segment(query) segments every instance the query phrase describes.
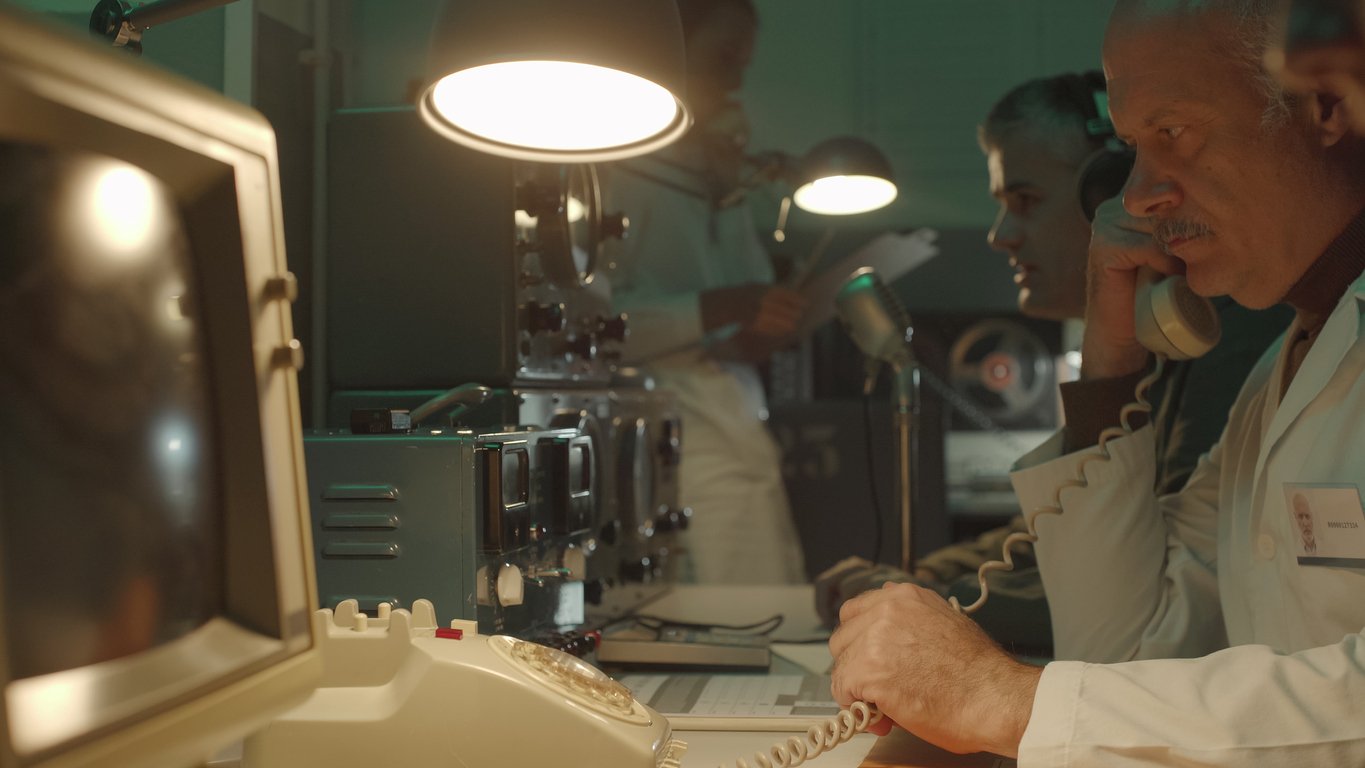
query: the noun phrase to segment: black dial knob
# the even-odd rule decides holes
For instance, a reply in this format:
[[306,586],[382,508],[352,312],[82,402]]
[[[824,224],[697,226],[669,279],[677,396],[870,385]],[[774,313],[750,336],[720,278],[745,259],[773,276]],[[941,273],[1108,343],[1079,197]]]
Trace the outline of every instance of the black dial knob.
[[627,317],[624,313],[611,317],[599,316],[596,323],[598,336],[606,340],[618,342],[625,342],[628,335],[628,328]]
[[545,214],[554,214],[558,211],[561,204],[561,197],[558,187],[537,181],[529,181],[519,185],[515,192],[515,196],[517,208],[524,211],[529,215],[537,218]]
[[654,526],[656,532],[662,533],[687,529],[690,522],[691,510],[686,508],[680,510],[670,507],[665,507],[656,518]]
[[611,545],[616,544],[620,538],[620,534],[621,524],[619,520],[612,520],[602,526],[599,532],[599,537],[604,544]]
[[592,361],[597,357],[598,349],[596,338],[591,334],[580,334],[568,340],[567,351],[582,360],[587,361]]
[[603,214],[602,218],[601,227],[602,239],[613,238],[624,239],[628,233],[629,227],[629,219],[624,213],[620,212]]
[[524,306],[525,317],[524,322],[526,331],[533,335],[544,333],[557,333],[564,329],[566,323],[564,303],[549,303],[531,302]]
[[621,563],[621,575],[624,580],[635,582],[647,582],[653,579],[655,572],[653,560],[648,556],[642,556],[637,560]]
[[596,579],[584,583],[584,599],[588,604],[595,605],[601,605],[607,585],[602,579]]

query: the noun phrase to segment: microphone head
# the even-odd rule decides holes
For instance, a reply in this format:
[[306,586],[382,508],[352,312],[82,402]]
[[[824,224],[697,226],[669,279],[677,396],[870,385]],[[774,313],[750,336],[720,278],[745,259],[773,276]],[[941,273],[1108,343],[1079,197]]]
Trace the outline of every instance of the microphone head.
[[835,299],[837,312],[851,337],[862,352],[870,357],[895,364],[901,364],[909,361],[908,331],[911,324],[910,317],[873,268],[863,267],[853,273],[845,282]]

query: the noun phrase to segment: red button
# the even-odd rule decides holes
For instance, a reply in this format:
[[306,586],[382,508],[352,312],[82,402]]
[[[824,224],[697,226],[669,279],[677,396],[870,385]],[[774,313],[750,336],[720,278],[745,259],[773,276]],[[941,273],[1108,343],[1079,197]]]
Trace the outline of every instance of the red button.
[[463,636],[463,630],[451,628],[437,628],[435,631],[435,637],[440,638],[461,640]]

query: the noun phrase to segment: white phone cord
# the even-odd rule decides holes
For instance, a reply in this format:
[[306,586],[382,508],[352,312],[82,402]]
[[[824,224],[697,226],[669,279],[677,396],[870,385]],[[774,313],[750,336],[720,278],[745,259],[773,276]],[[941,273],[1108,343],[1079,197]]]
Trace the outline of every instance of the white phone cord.
[[1094,461],[1109,461],[1111,457],[1105,446],[1109,440],[1130,435],[1134,431],[1128,422],[1131,415],[1137,413],[1150,413],[1152,404],[1145,398],[1149,389],[1161,375],[1166,362],[1166,356],[1157,353],[1153,371],[1139,382],[1135,389],[1135,401],[1124,406],[1120,412],[1120,426],[1107,428],[1099,435],[1098,452],[1082,459],[1077,469],[1077,478],[1059,484],[1054,494],[1053,504],[1038,507],[1025,514],[1027,532],[1017,532],[1008,536],[1002,546],[1003,559],[989,561],[981,565],[976,574],[981,592],[979,599],[964,608],[954,596],[948,601],[963,614],[972,614],[984,605],[989,595],[987,576],[991,571],[1011,571],[1015,568],[1011,548],[1019,542],[1035,543],[1038,538],[1035,526],[1038,516],[1044,514],[1061,515],[1063,511],[1060,498],[1062,491],[1068,488],[1083,488],[1088,486],[1084,472],[1085,466]]
[[766,753],[755,753],[753,765],[743,758],[736,760],[735,768],[794,768],[851,739],[854,735],[866,731],[869,726],[881,720],[882,716],[876,707],[857,700],[846,710],[842,710],[828,720],[809,729],[804,737],[793,737],[773,745]]

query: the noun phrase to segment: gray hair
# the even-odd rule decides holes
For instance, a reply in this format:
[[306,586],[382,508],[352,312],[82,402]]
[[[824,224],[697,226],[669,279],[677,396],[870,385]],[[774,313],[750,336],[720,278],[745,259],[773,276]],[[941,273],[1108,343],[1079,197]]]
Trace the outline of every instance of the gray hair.
[[1287,122],[1296,99],[1285,90],[1279,80],[1265,68],[1265,54],[1274,36],[1282,33],[1278,22],[1281,11],[1280,0],[1206,0],[1204,8],[1231,16],[1236,25],[1232,44],[1226,53],[1247,65],[1255,74],[1257,85],[1269,101],[1262,117],[1262,128],[1269,129],[1279,128]]
[[1114,11],[1125,5],[1139,16],[1162,15],[1191,17],[1206,14],[1215,14],[1232,21],[1231,39],[1216,43],[1215,51],[1245,66],[1253,75],[1258,89],[1268,101],[1261,122],[1263,131],[1278,129],[1287,123],[1298,100],[1296,96],[1286,92],[1277,78],[1266,70],[1265,53],[1272,40],[1279,34],[1283,0],[1131,0],[1127,2],[1120,0]]

